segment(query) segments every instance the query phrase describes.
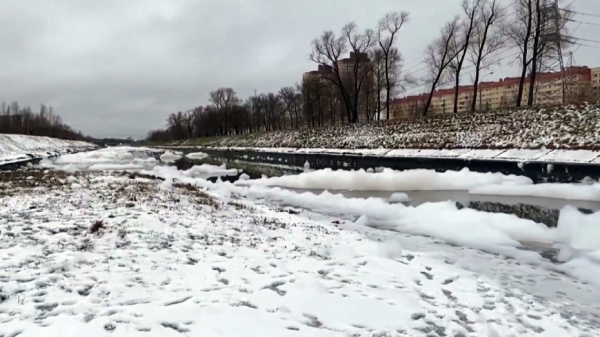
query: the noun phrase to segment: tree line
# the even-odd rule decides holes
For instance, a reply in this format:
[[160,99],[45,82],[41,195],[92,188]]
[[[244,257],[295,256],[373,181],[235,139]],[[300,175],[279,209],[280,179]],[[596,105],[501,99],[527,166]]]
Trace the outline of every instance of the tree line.
[[39,112],[34,112],[29,106],[25,107],[20,107],[18,102],[13,102],[9,105],[4,102],[0,105],[0,133],[9,134],[20,134],[42,136],[72,140],[84,140],[85,138],[81,132],[73,130],[71,127],[63,123],[61,118],[54,110],[51,106],[41,105]]
[[360,30],[353,21],[344,26],[338,35],[329,29],[311,42],[310,59],[318,66],[318,70],[304,74],[301,84],[282,88],[276,93],[259,94],[241,100],[232,88],[220,88],[210,93],[210,104],[182,112],[173,113],[168,117],[166,128],[149,132],[148,140],[161,141],[313,127],[406,117],[406,112],[394,107],[394,100],[409,88],[423,86],[428,88],[427,98],[413,116],[425,116],[430,112],[435,91],[442,87],[454,85],[453,113],[458,111],[459,87],[471,73],[470,111],[476,111],[482,72],[508,58],[499,56],[510,49],[518,49],[508,63],[520,66],[520,81],[514,106],[533,106],[537,74],[565,68],[561,53],[574,42],[567,34],[566,23],[572,20],[572,10],[558,7],[558,0],[516,0],[508,7],[502,7],[499,0],[463,0],[461,14],[445,24],[438,36],[427,47],[418,66],[423,65],[426,75],[417,79],[410,71],[404,71],[404,58],[396,45],[401,36],[401,29],[410,22],[409,13],[403,11],[386,14],[373,29]]
[[[428,113],[435,90],[452,81],[455,87],[453,110],[456,114],[458,107],[459,87],[463,72],[468,63],[473,67],[472,89],[470,111],[476,111],[482,70],[498,65],[506,58],[511,65],[520,66],[520,79],[515,100],[512,105],[518,107],[535,105],[536,79],[541,72],[564,71],[565,65],[562,56],[566,49],[575,43],[572,37],[568,36],[567,23],[572,20],[572,11],[567,7],[559,7],[559,0],[516,0],[510,7],[501,7],[499,0],[465,0],[462,4],[463,14],[454,18],[444,26],[439,36],[426,49],[426,61],[428,73],[424,80],[430,87],[428,98],[422,110],[423,116]],[[518,52],[508,57],[500,57],[501,53],[515,48]],[[567,89],[563,77],[563,104]],[[523,96],[526,89],[528,94],[526,101]],[[530,83],[525,83],[528,76]]]

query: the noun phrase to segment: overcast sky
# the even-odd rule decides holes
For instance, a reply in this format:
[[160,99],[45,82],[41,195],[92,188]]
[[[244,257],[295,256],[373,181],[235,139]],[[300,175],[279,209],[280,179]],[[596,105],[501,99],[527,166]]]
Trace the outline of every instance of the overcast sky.
[[[397,45],[403,54],[410,72],[419,70],[424,48],[438,33],[444,23],[460,12],[460,0],[129,0],[28,0],[0,1],[0,98],[8,103],[15,100],[36,110],[41,103],[53,106],[67,124],[95,137],[144,137],[149,130],[164,127],[167,114],[207,104],[209,92],[219,87],[233,87],[242,98],[252,95],[255,89],[259,92],[277,91],[281,87],[301,81],[302,73],[316,67],[308,58],[311,40],[325,30],[339,31],[346,22],[355,21],[361,29],[374,28],[381,17],[388,12],[404,10],[410,12],[411,20],[401,31]],[[600,66],[600,49],[581,47],[575,53],[575,60],[579,65]],[[572,35],[582,38],[600,40],[600,26],[584,24]],[[599,0],[575,0],[574,10],[600,15]],[[489,80],[518,74],[516,67],[505,66],[484,79]],[[600,17],[577,15],[576,20],[600,23]],[[600,43],[581,42],[600,47]]]

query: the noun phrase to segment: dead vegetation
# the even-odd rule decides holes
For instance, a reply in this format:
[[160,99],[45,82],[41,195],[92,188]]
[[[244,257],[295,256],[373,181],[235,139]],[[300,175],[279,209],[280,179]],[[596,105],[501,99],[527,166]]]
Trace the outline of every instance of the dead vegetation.
[[106,228],[103,220],[96,220],[91,226],[89,229],[89,232],[93,234],[101,234],[101,230],[105,229]]
[[118,176],[126,176],[130,179],[143,178],[141,179],[157,180],[164,181],[165,179],[161,177],[151,175],[147,174],[144,174],[136,172],[129,172],[123,171],[118,173]]
[[244,210],[252,210],[253,208],[246,205],[240,201],[235,200],[227,203],[230,206],[239,211]]
[[[4,196],[13,195],[24,189],[29,189],[37,187],[54,188],[63,186],[67,184],[67,173],[60,171],[46,171],[26,169],[20,169],[22,170],[8,171],[0,171],[0,196]],[[80,175],[76,174],[74,176],[78,177]]]
[[215,209],[220,209],[220,204],[216,200],[216,199],[209,195],[205,192],[200,190],[195,186],[188,183],[176,183],[172,185],[175,188],[183,191],[197,202],[200,204],[205,205],[211,207]]

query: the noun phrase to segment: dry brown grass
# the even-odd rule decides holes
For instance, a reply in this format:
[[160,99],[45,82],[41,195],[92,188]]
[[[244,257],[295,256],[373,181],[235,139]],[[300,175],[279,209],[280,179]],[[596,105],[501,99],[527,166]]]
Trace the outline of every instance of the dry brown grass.
[[173,187],[184,191],[200,204],[209,206],[219,210],[220,204],[211,196],[192,185],[187,183],[174,183]]
[[240,210],[251,210],[252,208],[244,204],[239,201],[231,201],[227,203],[229,204],[228,205],[233,207],[234,208],[239,211]]
[[21,190],[25,190],[37,187],[54,188],[63,186],[67,184],[66,177],[67,179],[67,173],[60,171],[49,171],[45,173],[39,170],[19,170],[15,171],[0,171],[0,196],[9,195],[13,195]]

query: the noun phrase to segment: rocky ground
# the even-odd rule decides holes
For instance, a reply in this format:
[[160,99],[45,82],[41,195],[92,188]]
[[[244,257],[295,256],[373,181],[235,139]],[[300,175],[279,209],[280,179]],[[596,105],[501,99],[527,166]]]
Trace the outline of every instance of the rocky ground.
[[379,148],[394,149],[448,149],[463,148],[496,149],[519,148],[534,149],[542,147],[564,149],[600,149],[600,105],[572,105],[561,107],[507,110],[470,114],[453,114],[387,123],[358,124],[298,130],[288,130],[265,133],[190,140],[171,143],[168,145],[178,145],[224,147],[265,147],[363,149],[375,149]]

